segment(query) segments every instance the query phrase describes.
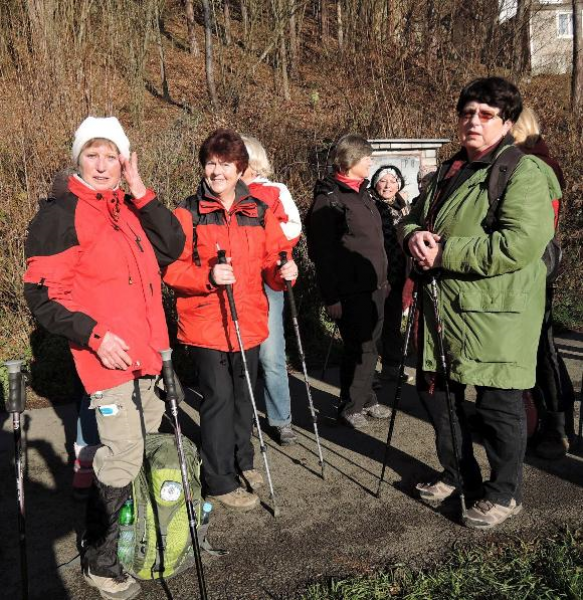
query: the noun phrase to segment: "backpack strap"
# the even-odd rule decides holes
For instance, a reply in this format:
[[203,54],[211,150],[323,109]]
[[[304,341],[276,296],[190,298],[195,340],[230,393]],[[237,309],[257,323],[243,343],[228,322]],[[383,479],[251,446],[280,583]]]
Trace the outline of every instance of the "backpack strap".
[[193,231],[193,260],[197,267],[201,267],[201,262],[197,247],[197,227],[200,221],[200,214],[198,204],[198,197],[194,195],[187,198],[179,204],[178,208],[183,208],[189,211],[192,217]]
[[492,165],[488,177],[488,190],[489,208],[483,221],[482,225],[487,233],[491,233],[494,229],[498,209],[503,197],[508,183],[521,159],[524,155],[520,149],[513,145],[511,145],[501,152]]

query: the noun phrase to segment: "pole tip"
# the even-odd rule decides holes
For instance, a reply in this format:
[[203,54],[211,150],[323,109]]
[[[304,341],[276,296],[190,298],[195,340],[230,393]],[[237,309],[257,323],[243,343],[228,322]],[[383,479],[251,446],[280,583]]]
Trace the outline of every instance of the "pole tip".
[[273,514],[275,518],[279,518],[281,516],[281,512],[279,507],[275,506],[273,508]]

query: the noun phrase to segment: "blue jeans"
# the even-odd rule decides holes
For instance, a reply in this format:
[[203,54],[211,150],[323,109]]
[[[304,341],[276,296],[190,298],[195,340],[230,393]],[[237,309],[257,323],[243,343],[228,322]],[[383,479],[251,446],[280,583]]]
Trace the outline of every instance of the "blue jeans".
[[264,375],[264,395],[268,420],[269,424],[274,427],[282,427],[291,423],[291,403],[286,362],[285,343],[283,318],[284,300],[284,292],[275,291],[265,284],[264,286],[269,305],[269,314],[268,319],[269,337],[260,345],[259,357]]
[[76,440],[76,444],[79,446],[87,446],[96,445],[100,443],[95,414],[95,411],[89,409],[90,400],[88,396],[84,394],[78,403],[77,435]]

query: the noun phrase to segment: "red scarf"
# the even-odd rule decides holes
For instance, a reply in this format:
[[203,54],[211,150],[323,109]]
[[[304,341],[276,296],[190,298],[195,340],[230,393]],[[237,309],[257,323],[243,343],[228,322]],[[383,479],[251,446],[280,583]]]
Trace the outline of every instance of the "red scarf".
[[342,183],[346,185],[352,189],[356,192],[360,192],[360,187],[365,178],[351,178],[344,174],[339,172],[335,173],[335,178]]

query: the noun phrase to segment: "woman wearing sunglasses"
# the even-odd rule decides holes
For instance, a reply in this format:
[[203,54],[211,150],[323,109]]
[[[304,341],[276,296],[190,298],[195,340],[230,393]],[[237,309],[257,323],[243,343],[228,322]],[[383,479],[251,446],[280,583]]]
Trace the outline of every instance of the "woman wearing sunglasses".
[[[543,315],[546,268],[541,259],[546,246],[553,236],[553,214],[549,189],[559,186],[549,166],[530,156],[521,157],[506,186],[491,228],[483,224],[489,208],[488,179],[499,168],[501,156],[514,145],[510,130],[520,115],[523,103],[517,87],[500,77],[477,79],[463,89],[457,104],[457,124],[461,150],[441,166],[426,195],[404,220],[402,231],[404,247],[421,269],[437,276],[438,302],[447,361],[447,376],[455,407],[454,428],[459,465],[456,460],[447,406],[446,387],[437,346],[438,335],[432,301],[428,293],[422,293],[422,316],[419,321],[417,389],[435,427],[437,451],[443,472],[432,481],[416,485],[422,500],[435,505],[462,491],[475,502],[463,516],[466,526],[482,529],[495,527],[522,510],[521,486],[522,466],[526,445],[526,424],[521,390],[534,386],[537,349]],[[483,481],[478,463],[474,457],[471,436],[464,411],[464,392],[467,385],[476,386],[476,411],[482,424],[483,440],[490,468],[489,480]]]

